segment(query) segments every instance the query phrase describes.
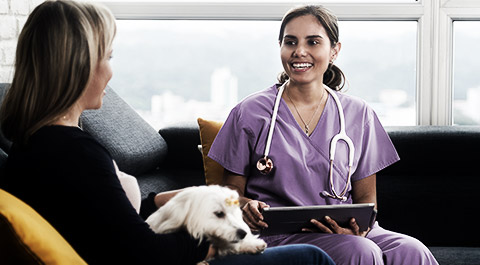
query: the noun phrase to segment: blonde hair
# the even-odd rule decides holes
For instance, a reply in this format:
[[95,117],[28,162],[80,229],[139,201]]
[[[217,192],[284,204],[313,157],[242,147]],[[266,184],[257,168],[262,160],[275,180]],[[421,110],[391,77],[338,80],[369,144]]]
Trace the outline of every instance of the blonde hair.
[[14,142],[25,144],[30,136],[43,126],[50,124],[68,111],[81,96],[91,80],[95,69],[99,61],[107,56],[116,32],[115,19],[112,13],[104,6],[92,3],[84,3],[62,0],[49,0],[37,6],[28,18],[19,36],[16,53],[14,77],[0,109],[0,124],[5,137]]

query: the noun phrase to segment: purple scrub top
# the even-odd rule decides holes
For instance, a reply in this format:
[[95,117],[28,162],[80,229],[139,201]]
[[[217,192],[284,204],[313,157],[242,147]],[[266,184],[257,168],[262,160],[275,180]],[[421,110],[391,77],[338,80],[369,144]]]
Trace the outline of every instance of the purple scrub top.
[[[296,206],[352,203],[350,183],[346,196],[348,197],[346,202],[322,196],[321,192],[325,190],[331,194],[328,174],[329,170],[329,155],[330,141],[340,130],[338,110],[335,101],[329,93],[324,110],[314,131],[308,137],[299,125],[283,99],[280,103],[269,156],[273,160],[274,170],[267,175],[261,174],[256,168],[257,160],[263,156],[275,100],[279,85],[274,86],[251,95],[243,100],[233,109],[217,136],[209,152],[208,156],[230,171],[247,177],[245,197],[265,202],[271,206]],[[374,111],[364,101],[336,91],[344,110],[346,134],[352,139],[355,146],[354,161],[352,169],[352,181],[356,181],[374,174],[399,160],[397,152]],[[346,185],[348,172],[348,148],[344,141],[338,141],[333,170],[333,180],[337,194],[341,193]]]

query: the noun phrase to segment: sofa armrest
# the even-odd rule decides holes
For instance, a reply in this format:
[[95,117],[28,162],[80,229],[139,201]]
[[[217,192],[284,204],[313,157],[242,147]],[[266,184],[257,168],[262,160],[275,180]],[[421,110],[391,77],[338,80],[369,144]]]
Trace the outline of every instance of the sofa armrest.
[[179,123],[159,130],[159,133],[166,142],[168,147],[168,154],[161,166],[162,168],[171,169],[181,169],[198,170],[203,172],[203,159],[198,147],[200,144],[200,138],[198,125],[194,122],[188,123]]

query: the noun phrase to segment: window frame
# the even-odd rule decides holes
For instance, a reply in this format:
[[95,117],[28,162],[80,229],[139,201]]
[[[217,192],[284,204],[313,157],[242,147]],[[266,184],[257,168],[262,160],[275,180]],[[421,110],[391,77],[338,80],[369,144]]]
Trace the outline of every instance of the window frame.
[[[324,6],[332,10],[340,20],[379,20],[400,21],[409,20],[418,22],[417,40],[416,85],[416,125],[453,125],[453,22],[459,20],[480,20],[480,2],[476,0],[420,0],[414,3],[367,3],[363,4],[325,3]],[[109,7],[117,19],[164,20],[281,20],[284,13],[294,6],[294,4],[281,2],[217,2],[151,2],[135,1],[115,2],[99,1]]]

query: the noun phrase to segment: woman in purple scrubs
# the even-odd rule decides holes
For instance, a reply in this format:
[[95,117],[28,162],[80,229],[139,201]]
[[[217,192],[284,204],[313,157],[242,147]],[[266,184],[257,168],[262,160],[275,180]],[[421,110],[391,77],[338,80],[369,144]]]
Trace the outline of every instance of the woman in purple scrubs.
[[[398,154],[373,110],[362,100],[340,93],[344,83],[343,72],[333,64],[341,48],[341,44],[338,40],[337,18],[322,6],[304,6],[289,11],[282,21],[279,38],[282,63],[285,71],[279,78],[281,83],[247,97],[234,108],[217,136],[208,155],[224,167],[224,184],[238,191],[242,197],[241,204],[244,214],[244,218],[254,231],[267,227],[260,212],[261,208],[271,206],[295,206],[364,203],[376,203],[376,173],[399,160]],[[304,243],[316,245],[328,253],[337,264],[438,264],[429,250],[418,240],[409,236],[385,230],[377,224],[362,234],[353,218],[349,227],[340,227],[334,220],[328,219],[325,225],[316,220],[311,220],[316,228],[312,233],[288,234],[263,237],[270,246]],[[346,188],[345,201],[326,195],[333,194],[329,178],[330,163],[329,156],[330,140],[340,131],[339,112],[333,97],[324,89],[324,84],[334,90],[343,107],[346,132],[355,145],[353,164],[351,170],[351,182],[347,181],[349,173],[348,148],[344,141],[338,141],[332,171],[333,185],[338,193]],[[279,106],[269,156],[275,163],[273,170],[266,176],[256,169],[257,161],[263,157],[276,96],[279,88],[283,83],[285,87]]]

